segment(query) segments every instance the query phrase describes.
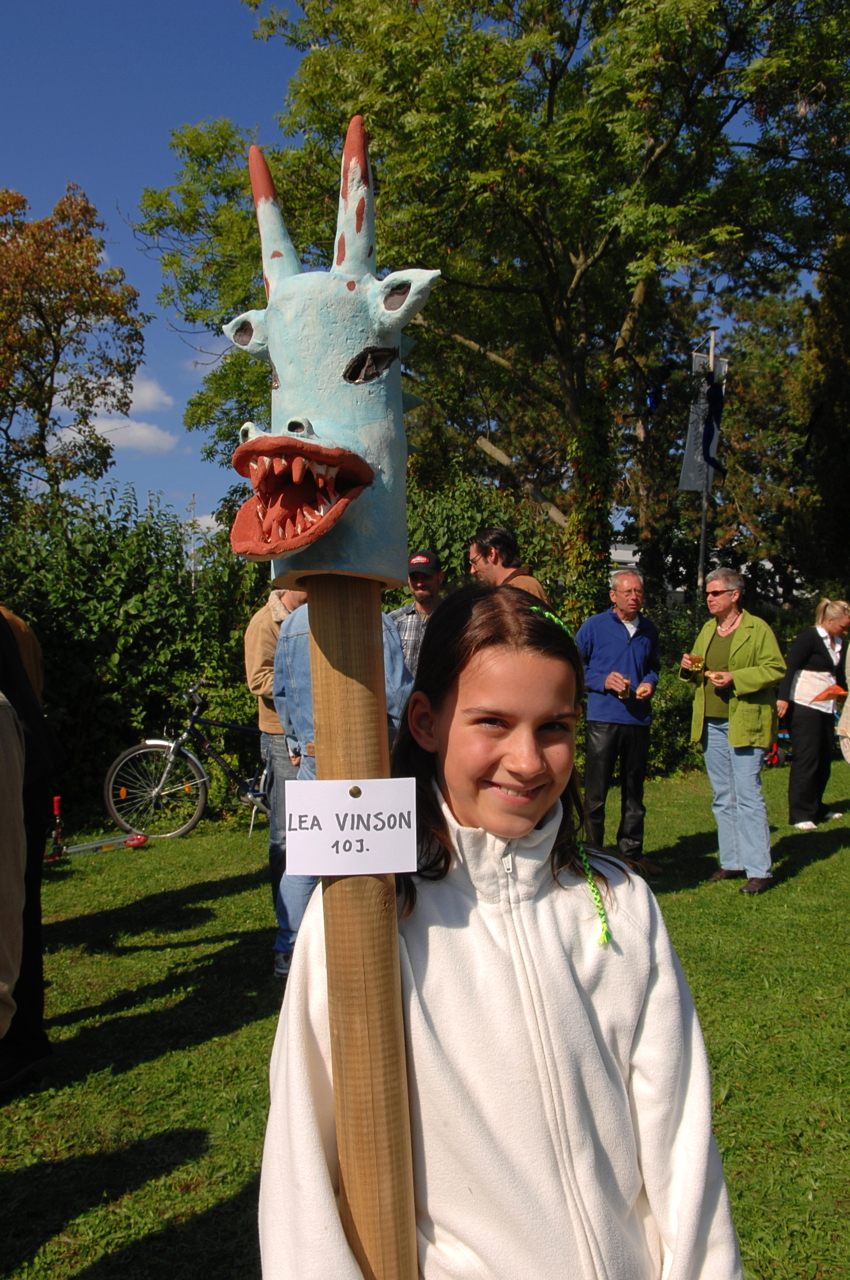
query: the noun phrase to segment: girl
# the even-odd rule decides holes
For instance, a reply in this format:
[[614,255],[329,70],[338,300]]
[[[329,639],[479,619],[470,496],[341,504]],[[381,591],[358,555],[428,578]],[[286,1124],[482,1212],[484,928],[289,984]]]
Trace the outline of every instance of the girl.
[[[400,881],[400,950],[411,1110],[420,1274],[426,1280],[739,1280],[741,1268],[719,1157],[712,1136],[708,1069],[694,1007],[653,896],[614,861],[585,853],[576,835],[582,812],[572,765],[584,681],[578,652],[566,630],[523,591],[469,587],[445,599],[428,623],[409,707],[393,752],[393,774],[416,777],[421,871]],[[315,894],[302,925],[271,1065],[271,1110],[264,1157],[260,1217],[264,1280],[362,1280],[338,1217],[336,1161],[321,901]]]

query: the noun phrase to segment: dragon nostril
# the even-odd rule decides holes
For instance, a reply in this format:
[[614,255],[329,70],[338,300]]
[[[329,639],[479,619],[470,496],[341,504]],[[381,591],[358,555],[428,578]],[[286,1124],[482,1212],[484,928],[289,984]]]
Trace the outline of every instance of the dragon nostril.
[[312,424],[308,418],[301,419],[292,419],[287,424],[287,432],[292,433],[310,435],[315,434]]

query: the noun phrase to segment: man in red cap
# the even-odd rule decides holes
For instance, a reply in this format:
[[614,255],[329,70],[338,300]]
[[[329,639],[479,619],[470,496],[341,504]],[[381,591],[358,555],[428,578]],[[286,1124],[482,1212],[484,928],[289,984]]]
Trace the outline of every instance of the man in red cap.
[[441,589],[445,576],[440,566],[439,558],[435,552],[429,550],[417,551],[408,559],[408,580],[409,588],[414,597],[414,602],[390,613],[390,617],[398,629],[406,666],[415,678],[419,654],[426,624],[439,602]]

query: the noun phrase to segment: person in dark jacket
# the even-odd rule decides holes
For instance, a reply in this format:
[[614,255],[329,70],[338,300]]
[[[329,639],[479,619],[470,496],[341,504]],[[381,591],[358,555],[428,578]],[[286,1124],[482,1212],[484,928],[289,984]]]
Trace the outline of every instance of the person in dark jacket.
[[654,624],[640,613],[643,601],[643,578],[636,570],[617,570],[611,574],[609,593],[613,608],[586,620],[575,637],[585,668],[588,696],[585,773],[585,828],[589,844],[597,848],[603,848],[605,804],[615,768],[619,764],[621,795],[621,817],[616,842],[621,855],[645,872],[656,873],[661,870],[642,856],[645,812],[643,794],[649,747],[650,701],[657,683],[660,666],[658,633]]
[[52,1051],[44,1026],[44,985],[42,945],[41,894],[42,867],[50,813],[51,782],[61,753],[46,724],[38,697],[40,690],[34,689],[24,664],[19,634],[26,625],[15,617],[15,630],[5,614],[0,616],[0,690],[14,709],[23,731],[24,747],[24,766],[22,800],[26,841],[25,900],[22,915],[22,944],[20,970],[14,992],[16,1009],[8,1030],[0,1043],[0,1092],[13,1088],[30,1074],[38,1072],[49,1063]]
[[802,831],[814,830],[819,823],[842,817],[841,813],[829,810],[822,800],[830,772],[834,735],[835,696],[824,698],[823,694],[836,685],[847,691],[844,659],[846,643],[843,638],[850,629],[850,605],[843,601],[823,599],[817,609],[815,626],[803,630],[794,640],[787,656],[787,671],[779,689],[777,707],[780,716],[785,717],[790,713],[790,733],[792,757],[789,781],[789,822]]

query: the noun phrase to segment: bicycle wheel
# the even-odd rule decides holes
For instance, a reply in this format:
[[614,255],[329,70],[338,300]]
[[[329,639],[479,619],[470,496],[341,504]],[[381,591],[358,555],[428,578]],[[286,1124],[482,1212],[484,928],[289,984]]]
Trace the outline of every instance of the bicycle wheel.
[[163,745],[141,744],[126,750],[110,767],[104,785],[104,799],[109,814],[122,830],[151,837],[179,836],[190,832],[202,817],[207,800],[207,786],[203,769],[182,751],[174,759],[166,778],[166,767],[169,761],[170,749]]

